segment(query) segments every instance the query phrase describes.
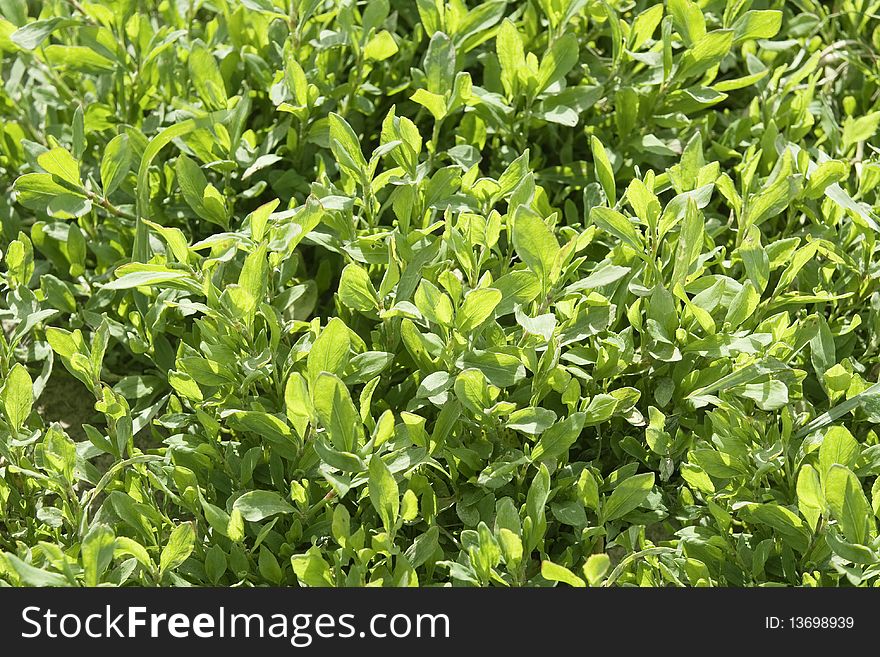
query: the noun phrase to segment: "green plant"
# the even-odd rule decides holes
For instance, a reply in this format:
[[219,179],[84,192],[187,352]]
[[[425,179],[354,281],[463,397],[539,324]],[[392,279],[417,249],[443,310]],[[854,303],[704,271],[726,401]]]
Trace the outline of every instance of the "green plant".
[[311,0],[61,1],[1,0],[0,249],[0,582],[30,585],[500,585],[876,586],[880,579],[880,440],[880,287],[878,283],[879,3],[866,0],[565,0],[368,2]]

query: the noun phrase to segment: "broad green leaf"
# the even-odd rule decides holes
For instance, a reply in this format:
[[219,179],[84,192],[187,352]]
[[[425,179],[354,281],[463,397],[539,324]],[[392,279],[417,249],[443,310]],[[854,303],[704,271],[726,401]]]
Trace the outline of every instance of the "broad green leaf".
[[550,458],[557,458],[567,453],[569,449],[577,440],[584,425],[585,413],[575,413],[564,420],[552,426],[543,433],[536,447],[532,450],[531,457],[533,461]]
[[514,247],[518,256],[541,281],[543,289],[546,291],[551,283],[549,278],[560,247],[552,231],[540,217],[528,211],[517,211],[514,216],[512,230],[512,238]]
[[859,445],[847,428],[840,426],[835,426],[829,428],[825,433],[819,452],[819,473],[823,479],[828,475],[833,466],[837,464],[848,468],[853,466],[857,461],[860,451]]
[[393,475],[383,461],[375,454],[369,464],[369,479],[368,484],[370,500],[374,508],[379,515],[386,531],[393,532],[396,524],[400,508],[400,502],[398,486]]
[[869,537],[870,508],[860,482],[856,476],[847,466],[835,464],[830,467],[825,476],[824,488],[825,498],[833,516],[837,521],[847,540],[856,544],[865,544]]
[[451,326],[453,319],[453,307],[450,298],[432,283],[427,280],[422,280],[415,293],[414,301],[418,309],[424,317],[433,323],[443,326]]
[[194,551],[196,537],[194,524],[187,522],[177,526],[171,534],[160,555],[160,572],[164,573],[175,569],[183,563],[190,555]]
[[705,34],[695,40],[693,47],[688,49],[683,55],[679,69],[676,76],[682,79],[687,79],[701,76],[711,68],[717,66],[730,50],[734,41],[734,32],[730,30],[716,30]]
[[349,361],[350,340],[349,331],[344,322],[338,318],[333,318],[321,331],[309,350],[307,360],[308,377],[314,386],[320,373],[325,372],[332,374],[339,374],[344,370]]
[[445,33],[437,32],[431,36],[423,62],[424,69],[426,76],[427,91],[434,94],[444,96],[451,91],[456,69],[456,50],[452,41]]
[[21,48],[28,50],[33,50],[37,47],[56,30],[74,26],[80,23],[76,20],[58,17],[52,17],[31,22],[17,29],[10,37],[11,41]]
[[33,383],[26,367],[17,362],[10,370],[0,394],[5,415],[14,432],[20,431],[31,412],[34,402]]
[[89,212],[92,208],[92,204],[84,192],[75,190],[56,182],[51,173],[28,173],[17,178],[13,187],[16,194],[16,201],[27,208],[47,213],[51,216],[63,219],[77,218]]
[[509,97],[513,97],[519,87],[519,81],[525,70],[525,55],[522,39],[514,23],[509,19],[504,19],[496,35],[496,51],[501,68],[502,76],[502,82]]
[[456,314],[456,326],[462,334],[467,334],[473,331],[493,315],[495,309],[501,301],[502,295],[499,290],[491,288],[484,288],[474,290],[468,293]]
[[264,490],[253,490],[245,493],[236,499],[233,505],[233,509],[239,512],[244,520],[251,522],[258,522],[275,515],[292,513],[295,509],[276,492]]
[[782,12],[775,10],[750,10],[741,15],[732,26],[734,33],[734,43],[737,44],[750,39],[770,39],[778,33],[782,24]]
[[359,138],[345,119],[338,114],[332,113],[328,117],[330,128],[330,141],[332,150],[341,165],[349,170],[349,173],[359,179],[366,180],[368,167],[362,151]]
[[552,426],[556,420],[557,416],[554,411],[540,407],[527,407],[511,413],[506,424],[507,427],[530,435],[539,435]]
[[382,30],[371,38],[364,48],[364,55],[367,60],[384,61],[396,54],[399,49],[391,33],[386,30]]
[[292,555],[291,562],[295,574],[300,583],[306,586],[313,587],[330,587],[334,586],[334,582],[330,566],[321,555],[321,551],[316,547],[312,547],[307,553],[299,555]]
[[573,587],[586,587],[585,581],[573,573],[568,569],[562,566],[546,560],[541,563],[541,575],[546,579],[552,581],[565,583]]
[[818,472],[810,464],[805,464],[799,472],[797,482],[797,490],[798,508],[802,515],[807,521],[811,529],[815,531],[819,518],[825,510],[825,500]]
[[610,557],[604,553],[590,555],[586,561],[583,568],[584,575],[590,587],[591,586],[598,586],[603,580],[605,575],[610,568],[611,562]]
[[227,97],[223,78],[214,56],[204,45],[196,44],[189,52],[187,61],[190,78],[198,96],[209,110],[220,110],[226,107]]
[[590,220],[598,226],[602,230],[607,232],[641,254],[643,250],[642,236],[630,220],[620,213],[610,209],[602,207],[595,207],[591,209]]
[[37,157],[37,162],[46,172],[75,187],[80,187],[82,184],[80,177],[79,164],[75,158],[63,147],[56,147],[41,154]]
[[111,528],[103,524],[93,525],[83,540],[81,558],[83,565],[86,586],[93,587],[99,585],[102,576],[112,561],[116,545],[116,538]]
[[552,44],[542,59],[537,76],[538,83],[537,88],[538,93],[544,92],[550,85],[564,77],[577,64],[579,51],[577,38],[571,33],[566,33]]
[[602,517],[605,522],[610,522],[620,518],[636,508],[645,501],[654,485],[655,476],[652,472],[632,476],[619,483],[602,505]]
[[776,504],[770,503],[766,504],[756,504],[745,507],[751,521],[770,527],[781,535],[782,540],[800,553],[805,553],[809,547],[810,541],[810,534],[800,517],[786,507]]
[[129,173],[131,165],[133,159],[128,136],[123,133],[113,138],[107,145],[101,161],[100,171],[102,188],[105,196],[109,196],[116,191]]
[[367,272],[357,264],[353,263],[346,266],[342,273],[339,284],[339,293],[340,301],[349,308],[363,312],[374,311],[378,309],[378,293],[373,285]]
[[850,117],[843,123],[843,139],[844,149],[847,149],[858,142],[865,141],[872,138],[877,132],[880,127],[880,111],[876,111],[865,115],[854,118]]
[[590,140],[591,148],[596,176],[609,202],[609,205],[614,206],[616,202],[616,189],[614,173],[613,169],[605,149],[601,142],[595,136],[591,136]]
[[691,47],[706,34],[706,25],[704,16],[698,4],[689,0],[668,0],[667,9],[672,17],[675,28],[682,37],[686,46]]

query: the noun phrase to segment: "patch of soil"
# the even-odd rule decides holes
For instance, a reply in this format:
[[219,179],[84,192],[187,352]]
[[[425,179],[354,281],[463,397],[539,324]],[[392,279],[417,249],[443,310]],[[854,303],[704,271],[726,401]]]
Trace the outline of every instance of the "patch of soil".
[[94,409],[95,400],[84,384],[72,376],[60,363],[56,363],[44,389],[36,403],[36,410],[46,423],[56,422],[60,424],[74,441],[86,440],[82,424],[100,424],[100,420],[96,422],[97,413]]

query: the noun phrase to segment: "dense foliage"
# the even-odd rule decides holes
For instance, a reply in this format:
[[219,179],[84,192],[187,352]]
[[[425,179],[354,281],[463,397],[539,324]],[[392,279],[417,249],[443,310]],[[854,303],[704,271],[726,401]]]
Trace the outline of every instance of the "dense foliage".
[[492,0],[338,0],[0,0],[0,252],[0,582],[17,585],[576,585],[876,586],[880,581],[880,439],[880,249],[879,244],[880,2],[869,0]]

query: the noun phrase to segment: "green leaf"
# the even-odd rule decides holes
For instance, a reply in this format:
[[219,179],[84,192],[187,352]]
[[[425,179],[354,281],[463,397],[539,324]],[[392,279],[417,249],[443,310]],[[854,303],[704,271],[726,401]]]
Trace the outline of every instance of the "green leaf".
[[473,331],[493,315],[495,309],[501,301],[502,295],[499,290],[492,288],[480,288],[472,291],[466,296],[462,305],[456,314],[456,323],[459,330],[462,334],[467,334]]
[[706,23],[702,12],[696,2],[688,0],[668,0],[667,5],[668,10],[673,20],[674,26],[681,36],[686,46],[690,47],[706,34]]
[[322,371],[332,374],[339,374],[344,370],[349,361],[350,340],[348,328],[340,318],[332,318],[320,333],[308,353],[307,361],[308,379],[314,384]]
[[348,170],[351,175],[362,180],[366,180],[368,167],[361,148],[359,138],[345,119],[337,114],[331,113],[328,118],[330,127],[330,135],[331,149],[341,165]]
[[213,54],[203,45],[198,43],[189,50],[187,61],[190,79],[199,97],[204,103],[207,109],[212,110],[225,109],[227,102],[227,97],[223,78]]
[[436,122],[444,119],[447,113],[447,102],[444,96],[430,92],[425,89],[417,89],[413,94],[410,99],[414,102],[426,108],[432,115]]
[[541,281],[542,288],[546,291],[551,283],[550,276],[560,248],[557,240],[552,231],[540,217],[529,211],[522,209],[516,212],[513,219],[512,236],[513,244],[518,256]]
[[825,500],[818,472],[810,464],[805,464],[799,472],[796,486],[797,490],[798,508],[802,515],[807,521],[811,529],[815,531],[819,518],[825,510]]
[[277,514],[288,514],[293,512],[294,508],[289,504],[277,492],[262,490],[254,490],[245,493],[236,499],[233,505],[233,510],[238,511],[243,519],[252,522],[258,522]]
[[463,369],[477,369],[484,374],[489,383],[500,388],[505,388],[514,386],[526,377],[526,370],[520,359],[515,356],[501,352],[487,351],[483,350],[466,353],[456,364]]
[[585,577],[590,586],[598,586],[603,580],[611,565],[610,557],[604,553],[590,555],[584,565],[583,570]]
[[344,268],[340,279],[338,293],[341,302],[349,308],[363,312],[368,312],[378,310],[378,293],[373,285],[367,272],[361,267],[355,263],[351,263]]
[[368,485],[370,500],[381,520],[386,531],[390,533],[394,532],[400,508],[400,502],[398,486],[391,472],[378,455],[374,455],[370,460]]
[[495,39],[497,57],[501,66],[502,81],[508,97],[513,97],[519,87],[519,80],[525,69],[525,55],[522,39],[514,23],[506,17],[502,22],[496,35]]
[[263,243],[246,257],[239,275],[237,291],[235,297],[237,306],[242,312],[249,325],[252,321],[259,304],[263,302],[268,290],[269,268],[267,257],[267,245]]
[[406,552],[406,557],[410,564],[414,568],[418,568],[424,564],[436,551],[439,546],[439,526],[433,525],[424,532],[418,535]]
[[526,500],[526,513],[529,526],[524,525],[525,551],[530,551],[536,547],[542,539],[547,527],[545,508],[550,491],[550,474],[545,464],[541,463],[536,474],[529,487]]
[[862,545],[866,543],[869,537],[870,508],[860,482],[856,476],[847,466],[835,464],[830,467],[825,476],[824,488],[825,498],[833,516],[837,521],[842,532],[849,542]]
[[825,479],[834,465],[837,464],[849,468],[855,464],[860,454],[860,449],[858,444],[847,428],[840,426],[829,427],[825,434],[819,452],[819,471],[821,478]]
[[17,362],[9,372],[0,394],[5,415],[14,432],[20,431],[31,412],[34,402],[33,383],[26,367]]
[[339,450],[345,452],[354,452],[359,445],[362,437],[362,431],[360,415],[355,408],[348,390],[339,378],[326,372],[321,372],[314,380],[312,393],[314,409],[321,423],[326,430],[334,446]]
[[461,403],[473,413],[481,417],[490,403],[487,377],[479,369],[473,368],[462,371],[456,378],[453,387],[456,396]]
[[445,34],[437,31],[431,38],[423,62],[426,79],[427,91],[433,94],[444,96],[451,91],[456,70],[456,51],[452,40]]
[[265,545],[261,545],[258,558],[258,568],[260,575],[270,582],[277,584],[281,583],[283,576],[282,570],[275,556]]
[[171,534],[160,555],[160,573],[164,573],[175,569],[183,563],[190,555],[194,551],[196,537],[194,523],[184,523],[177,526]]
[[784,542],[800,553],[804,553],[808,550],[810,543],[810,534],[799,517],[786,507],[775,504],[754,504],[744,508],[747,514],[753,522],[768,526],[780,534]]
[[734,45],[750,39],[769,39],[773,37],[780,31],[783,16],[781,11],[773,10],[750,10],[741,15],[732,26],[734,33]]
[[814,199],[818,199],[825,193],[827,188],[831,185],[845,179],[849,172],[848,165],[844,162],[836,160],[828,160],[818,165],[809,175],[809,180],[807,185],[804,190],[804,194],[807,198]]
[[540,407],[529,407],[514,411],[509,417],[505,425],[507,428],[531,435],[539,435],[552,426],[556,420],[557,416],[554,411]]
[[423,316],[433,323],[443,326],[451,326],[454,313],[452,303],[449,297],[428,280],[421,280],[414,296],[416,306]]
[[56,30],[73,26],[78,25],[78,21],[59,17],[52,17],[45,19],[37,20],[29,23],[17,29],[10,37],[11,41],[18,46],[26,50],[34,50],[47,38]]
[[101,182],[105,196],[109,196],[116,191],[129,173],[133,157],[129,143],[129,137],[125,134],[119,134],[108,143],[103,155],[100,168]]
[[208,182],[200,167],[192,160],[182,153],[176,160],[175,170],[182,193],[186,202],[201,219],[226,227],[228,222],[226,208],[222,200],[212,199],[211,194],[208,190],[213,188]]
[[848,117],[843,124],[843,140],[844,150],[846,150],[856,143],[870,139],[877,133],[880,128],[880,111],[876,111],[856,118]]
[[133,264],[120,266],[115,272],[118,278],[103,286],[106,290],[125,290],[140,287],[160,286],[164,284],[173,283],[190,284],[195,286],[195,282],[184,270],[175,270],[156,265],[140,265]]
[[382,30],[372,37],[364,47],[364,56],[367,60],[380,61],[386,60],[396,54],[399,49],[391,33],[386,30]]
[[49,65],[61,70],[70,70],[88,73],[105,73],[113,70],[116,64],[113,60],[105,56],[92,46],[71,46],[52,44],[42,48]]
[[656,4],[640,12],[632,23],[629,39],[629,49],[632,51],[638,51],[654,34],[662,19],[664,7],[660,4]]
[[612,493],[604,502],[602,506],[602,519],[606,522],[617,520],[636,508],[645,501],[654,485],[655,476],[652,472],[632,476],[619,483],[614,489]]
[[676,77],[684,80],[702,75],[712,68],[718,65],[731,49],[734,41],[734,32],[730,30],[718,30],[707,33],[695,41],[694,45],[684,53]]
[[532,450],[531,457],[532,461],[537,461],[541,459],[557,458],[567,453],[570,448],[577,440],[584,426],[585,413],[575,413],[564,420],[552,426],[543,433],[536,447]]
[[557,324],[556,316],[552,313],[547,313],[534,317],[530,317],[522,312],[518,305],[515,309],[515,317],[517,322],[527,333],[540,336],[542,337],[544,341],[549,341],[553,335]]
[[677,284],[686,282],[691,267],[700,255],[703,245],[705,220],[693,199],[689,198],[687,202],[687,207],[682,225],[679,234],[676,250],[674,265],[670,287],[674,288]]
[[781,408],[787,404],[789,400],[789,394],[788,387],[781,381],[772,380],[768,382],[747,384],[743,386],[738,392],[739,396],[754,400],[759,408],[769,411],[775,410]]
[[270,441],[278,444],[279,448],[290,445],[292,441],[292,433],[289,427],[279,418],[271,414],[259,411],[247,411],[234,410],[229,415],[231,427],[238,431],[251,432],[260,436]]
[[577,37],[571,33],[566,33],[554,42],[541,61],[537,78],[537,94],[546,91],[549,86],[564,77],[575,65],[578,61],[579,50]]
[[618,399],[612,395],[602,394],[598,394],[591,398],[590,402],[585,411],[585,426],[594,426],[610,419],[618,405]]
[[291,561],[292,567],[300,583],[306,586],[313,587],[330,587],[334,586],[334,582],[331,569],[328,563],[322,558],[320,549],[316,547],[312,547],[306,554],[292,556]]
[[104,524],[98,524],[91,527],[83,540],[81,558],[84,571],[84,584],[90,588],[96,586],[101,582],[101,578],[112,561],[116,545],[116,538],[111,528]]
[[641,255],[644,248],[641,235],[632,222],[619,212],[601,206],[599,207],[593,207],[590,213],[590,219],[596,226],[612,235],[634,249],[637,253]]
[[27,208],[47,213],[51,216],[63,219],[77,218],[89,212],[93,206],[83,192],[73,190],[56,182],[51,173],[30,173],[17,178],[13,187],[16,194],[16,201]]
[[23,585],[37,587],[61,587],[70,585],[68,579],[63,575],[38,568],[31,565],[23,561],[13,554],[6,552],[1,556],[11,567]]
[[595,136],[591,136],[590,141],[593,158],[596,177],[600,184],[610,205],[614,206],[617,198],[614,172],[605,149],[601,142]]
[[561,582],[569,585],[573,587],[586,587],[586,582],[566,568],[550,561],[544,560],[541,565],[541,576],[550,581]]
[[40,154],[37,158],[37,163],[48,173],[76,187],[80,187],[82,184],[80,176],[79,165],[78,161],[64,147],[56,147]]

